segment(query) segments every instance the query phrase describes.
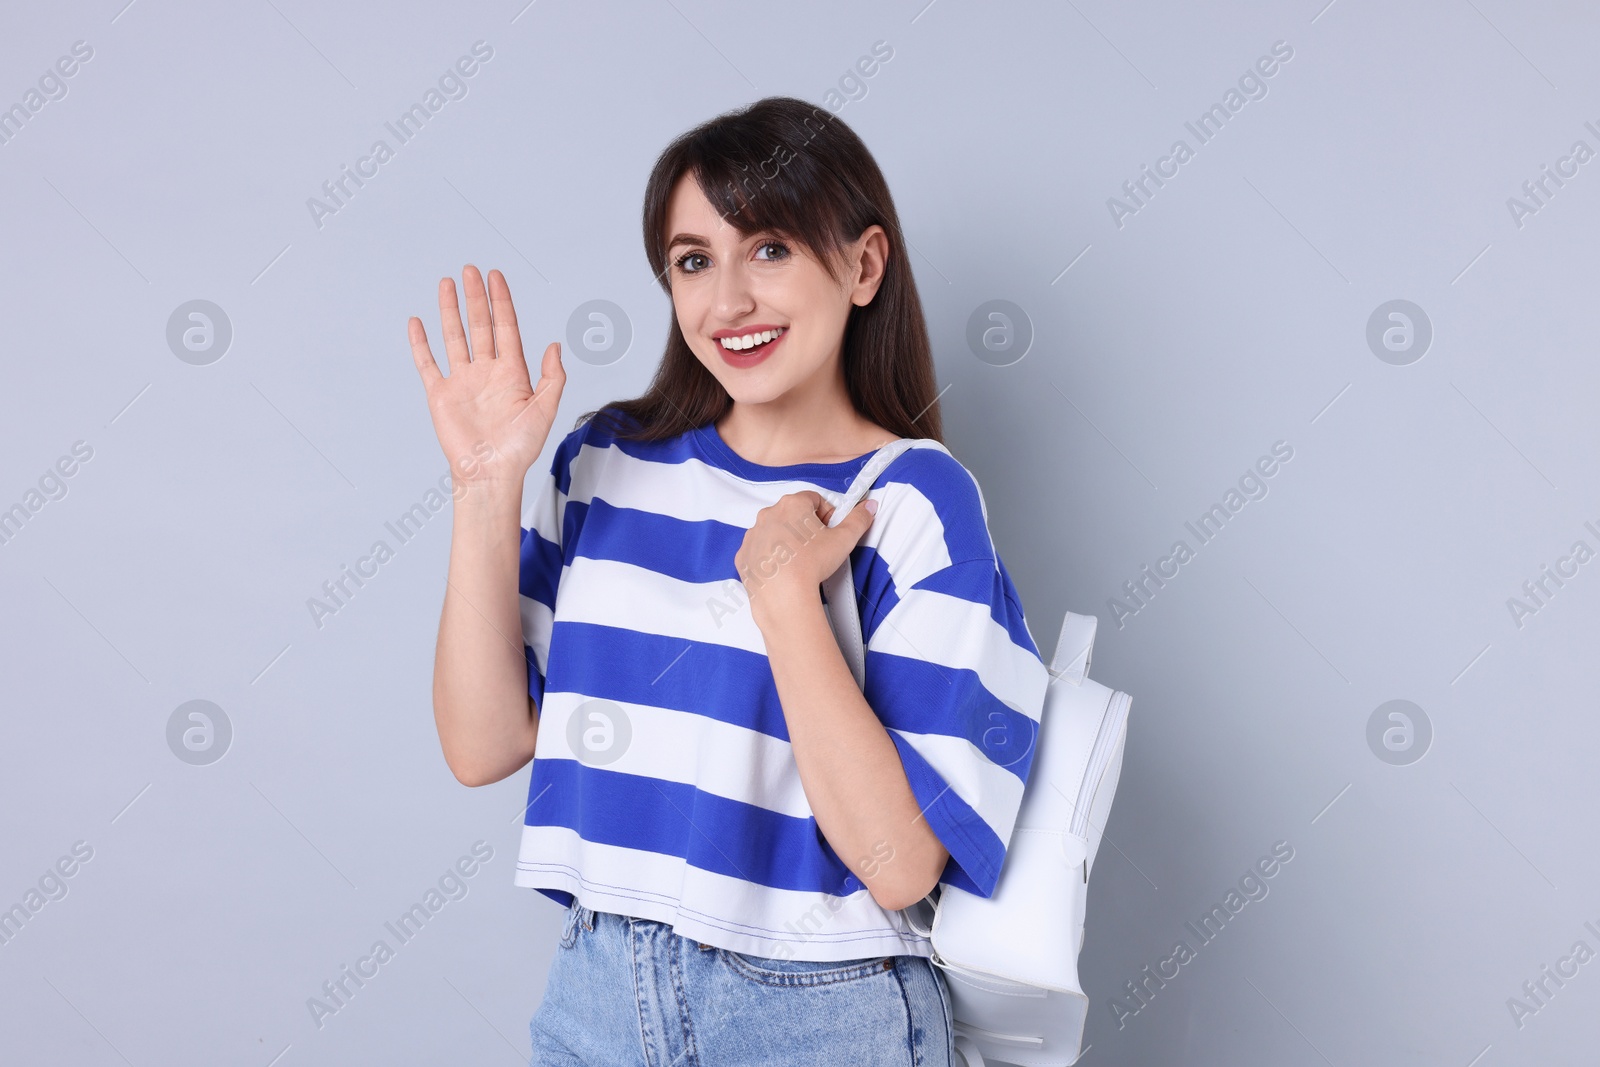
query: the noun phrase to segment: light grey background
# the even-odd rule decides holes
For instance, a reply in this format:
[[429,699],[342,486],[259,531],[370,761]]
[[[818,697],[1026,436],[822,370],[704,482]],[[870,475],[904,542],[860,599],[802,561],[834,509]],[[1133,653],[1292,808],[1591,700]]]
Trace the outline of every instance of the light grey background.
[[[8,334],[0,417],[0,509],[18,503],[78,440],[94,454],[0,551],[4,741],[0,746],[0,907],[17,903],[80,840],[94,853],[0,953],[0,1059],[19,1064],[511,1063],[523,1058],[561,913],[511,880],[527,771],[479,791],[458,786],[442,762],[430,709],[431,661],[450,533],[444,509],[320,629],[306,606],[446,472],[404,339],[411,313],[439,340],[435,283],[470,262],[507,273],[534,358],[585,301],[615,301],[635,331],[631,350],[603,367],[571,357],[561,420],[645,387],[671,311],[640,250],[642,182],[661,147],[690,124],[771,93],[833,107],[874,151],[896,196],[933,334],[949,447],[980,478],[997,541],[1047,656],[1066,608],[1101,617],[1094,675],[1135,696],[1125,769],[1090,894],[1088,1064],[1576,1064],[1596,1057],[1600,962],[1591,960],[1520,1024],[1507,1002],[1600,927],[1595,706],[1600,562],[1587,562],[1519,626],[1506,602],[1580,540],[1600,550],[1594,299],[1600,160],[1590,161],[1519,225],[1507,201],[1582,140],[1600,151],[1596,13],[1588,5],[1460,2],[845,4],[768,7],[696,2],[332,6],[289,0],[233,5],[116,1],[12,12],[0,41],[0,104],[17,101],[80,39],[94,55],[0,152],[0,306]],[[481,838],[494,857],[320,1029],[306,1005]],[[320,228],[306,205],[480,39],[494,56]],[[1156,160],[1278,40],[1294,55],[1136,214],[1116,224],[1106,202]],[[1421,306],[1435,335],[1421,360],[1394,366],[1367,346],[1368,316],[1395,298]],[[1368,718],[1390,699],[1416,702],[1434,730],[1424,759],[1394,766],[1368,746]],[[168,749],[168,718],[188,700],[212,700],[233,726],[224,758],[195,766]],[[167,345],[168,317],[196,298],[223,308],[234,337],[220,361],[193,366]],[[991,299],[1022,308],[1034,338],[1021,361],[996,367],[966,345],[970,317]],[[1294,454],[1205,546],[1184,530],[1280,440]],[[1203,947],[1188,929],[1280,840],[1295,856]],[[1110,600],[1182,537],[1196,554],[1119,629]],[[1182,939],[1198,953],[1140,1006],[1124,988]],[[847,77],[878,40],[894,53],[869,79]]]

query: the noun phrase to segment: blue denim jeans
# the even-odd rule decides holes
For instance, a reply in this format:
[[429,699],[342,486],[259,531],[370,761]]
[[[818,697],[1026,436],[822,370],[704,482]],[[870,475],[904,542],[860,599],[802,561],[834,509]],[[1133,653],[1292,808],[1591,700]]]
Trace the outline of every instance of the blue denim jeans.
[[702,945],[660,922],[595,911],[573,901],[542,1000],[530,1023],[533,1067],[948,1067],[953,1063],[951,1002],[945,978],[929,960],[909,954],[822,963],[773,959]]

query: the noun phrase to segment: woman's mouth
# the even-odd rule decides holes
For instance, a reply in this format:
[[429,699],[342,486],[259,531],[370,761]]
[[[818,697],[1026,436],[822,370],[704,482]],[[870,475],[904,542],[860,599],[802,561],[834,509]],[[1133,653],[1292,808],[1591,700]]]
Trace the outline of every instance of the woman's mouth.
[[731,366],[745,368],[753,366],[764,360],[775,348],[788,331],[788,327],[777,327],[745,334],[716,338],[715,342],[724,361]]

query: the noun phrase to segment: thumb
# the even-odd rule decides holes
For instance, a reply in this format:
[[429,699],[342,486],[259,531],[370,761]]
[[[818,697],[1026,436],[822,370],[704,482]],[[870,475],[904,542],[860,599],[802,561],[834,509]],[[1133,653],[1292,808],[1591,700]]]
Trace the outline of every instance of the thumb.
[[871,524],[878,506],[878,501],[868,498],[862,498],[838,525],[844,529],[852,544],[864,534]]

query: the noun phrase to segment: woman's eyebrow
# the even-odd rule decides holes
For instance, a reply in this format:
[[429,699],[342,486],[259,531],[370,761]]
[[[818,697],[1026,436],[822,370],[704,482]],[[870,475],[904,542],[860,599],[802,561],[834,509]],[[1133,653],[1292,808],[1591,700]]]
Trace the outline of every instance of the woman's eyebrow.
[[671,239],[666,247],[669,250],[680,244],[693,244],[708,245],[710,242],[704,237],[697,235],[680,233],[676,235]]

